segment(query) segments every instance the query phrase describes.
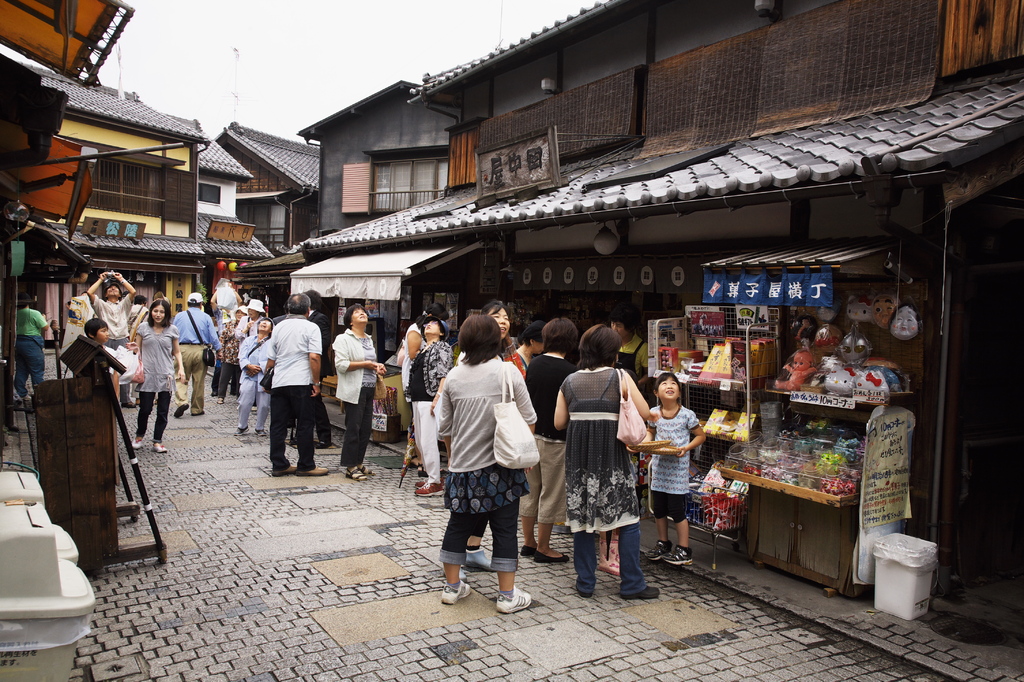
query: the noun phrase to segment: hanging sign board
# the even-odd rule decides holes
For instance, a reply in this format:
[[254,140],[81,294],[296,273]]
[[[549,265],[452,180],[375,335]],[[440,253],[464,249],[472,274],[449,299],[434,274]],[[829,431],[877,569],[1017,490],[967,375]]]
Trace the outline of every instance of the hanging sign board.
[[863,477],[861,495],[861,527],[868,528],[910,518],[910,438],[914,422],[914,414],[903,408],[890,408],[874,414],[867,425],[867,443],[863,468]]
[[517,191],[533,186],[540,190],[560,187],[559,159],[555,127],[551,126],[544,130],[540,130],[499,144],[480,148],[477,152],[477,198],[493,195],[499,198],[512,195]]
[[806,267],[799,270],[785,270],[779,274],[770,274],[762,269],[749,272],[745,269],[738,271],[716,270],[704,267],[704,283],[702,291],[702,302],[708,304],[738,304],[746,306],[831,306],[833,299],[833,281],[831,268],[827,267],[818,272],[812,272]]
[[207,238],[240,242],[249,242],[254,234],[255,226],[219,221],[211,221],[207,234]]

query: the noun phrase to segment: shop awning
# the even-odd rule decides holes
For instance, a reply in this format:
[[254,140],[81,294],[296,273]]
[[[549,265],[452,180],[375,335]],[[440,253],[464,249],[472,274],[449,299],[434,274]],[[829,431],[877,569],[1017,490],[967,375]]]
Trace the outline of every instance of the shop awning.
[[390,300],[400,300],[402,279],[425,271],[468,253],[480,247],[479,242],[468,245],[450,246],[365,253],[336,257],[299,269],[292,273],[291,288],[293,293],[314,289],[324,297],[356,298]]
[[[60,220],[70,225],[78,225],[92,191],[92,180],[87,161],[68,161],[64,162],[21,167],[8,171],[17,184],[14,189],[20,201],[28,205],[36,212],[52,220]],[[53,137],[48,160],[78,156],[91,150],[73,142]],[[9,138],[17,149],[22,143],[24,134],[19,132]],[[7,143],[0,141],[0,149],[6,151]],[[6,124],[1,124],[8,129],[14,129]]]
[[4,27],[0,35],[0,43],[55,70],[60,73],[87,85],[98,84],[98,72],[135,10],[119,0],[78,0],[74,2],[56,2],[44,0],[21,0],[17,2],[0,2],[0,26]]

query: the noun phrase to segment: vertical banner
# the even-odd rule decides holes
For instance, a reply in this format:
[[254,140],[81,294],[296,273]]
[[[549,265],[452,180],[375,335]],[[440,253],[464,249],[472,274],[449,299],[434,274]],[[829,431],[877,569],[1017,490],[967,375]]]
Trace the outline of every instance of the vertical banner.
[[833,290],[832,271],[830,267],[826,267],[820,272],[810,274],[807,295],[807,306],[815,306],[830,307],[833,302]]
[[724,302],[724,296],[726,283],[725,281],[726,275],[725,271],[717,273],[710,269],[705,268],[703,275],[704,283],[703,287],[702,302],[706,304],[717,304]]
[[916,420],[914,414],[905,408],[881,406],[873,411],[866,428],[867,438],[861,489],[860,520],[856,577],[859,582],[874,583],[874,558],[872,552],[876,538],[902,531],[905,519],[910,518],[910,471],[911,443]]
[[751,305],[756,306],[766,303],[767,297],[767,276],[763,270],[756,273],[748,273],[744,272],[741,276],[740,281],[741,282],[738,303],[745,305]]

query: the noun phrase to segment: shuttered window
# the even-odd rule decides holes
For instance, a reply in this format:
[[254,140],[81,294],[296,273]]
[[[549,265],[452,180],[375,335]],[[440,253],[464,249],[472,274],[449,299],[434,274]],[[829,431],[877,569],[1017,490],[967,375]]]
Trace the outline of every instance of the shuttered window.
[[342,213],[369,213],[370,205],[371,163],[366,163],[343,164],[342,177]]
[[196,203],[196,176],[192,173],[171,169],[165,169],[165,186],[164,219],[185,222],[190,224],[194,222],[197,208]]

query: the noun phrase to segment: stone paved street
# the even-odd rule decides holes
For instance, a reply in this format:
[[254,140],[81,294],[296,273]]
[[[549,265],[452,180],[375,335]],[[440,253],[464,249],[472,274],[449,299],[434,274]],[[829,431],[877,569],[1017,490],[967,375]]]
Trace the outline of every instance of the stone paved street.
[[[80,642],[73,680],[244,680],[248,682],[421,679],[684,680],[942,680],[934,665],[923,666],[702,577],[700,567],[691,570],[644,563],[649,582],[663,591],[660,600],[631,603],[618,598],[616,581],[602,573],[593,600],[576,596],[571,564],[545,565],[523,560],[517,583],[535,597],[531,609],[508,616],[495,613],[496,581],[494,574],[470,570],[468,580],[475,593],[452,607],[440,604],[441,573],[436,557],[447,516],[441,497],[414,498],[415,473],[399,488],[399,470],[381,467],[396,463],[396,450],[371,444],[369,465],[379,474],[360,484],[339,474],[339,449],[317,451],[317,462],[332,471],[324,478],[269,477],[268,439],[251,435],[234,437],[235,409],[232,398],[221,407],[208,398],[205,416],[171,419],[165,439],[168,454],[139,450],[147,485],[170,556],[166,565],[152,560],[109,566],[90,575],[99,600],[91,634]],[[120,521],[122,538],[149,535],[147,522]],[[570,536],[555,535],[555,548],[570,553]],[[26,439],[21,437],[23,459],[29,460]],[[128,425],[134,426],[135,411],[128,411]],[[992,672],[983,679],[1006,679]]]

